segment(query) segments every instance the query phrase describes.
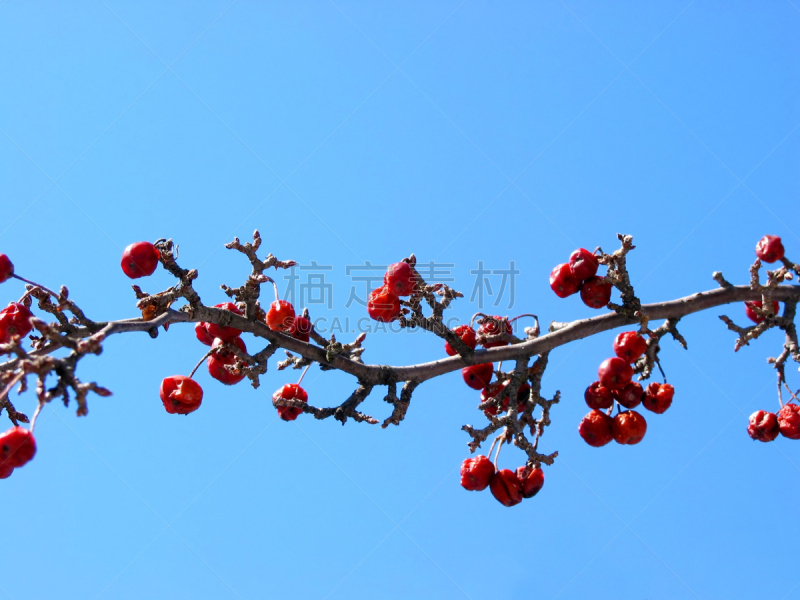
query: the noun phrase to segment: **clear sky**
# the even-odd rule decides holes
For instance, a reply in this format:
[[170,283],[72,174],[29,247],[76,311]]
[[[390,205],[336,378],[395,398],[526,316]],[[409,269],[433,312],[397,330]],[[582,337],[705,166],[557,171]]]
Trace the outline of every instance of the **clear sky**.
[[[122,248],[134,241],[171,237],[179,244],[181,265],[200,269],[197,288],[208,305],[226,300],[218,284],[239,285],[250,269],[244,259],[221,245],[260,229],[266,251],[312,268],[297,271],[296,293],[315,318],[340,319],[339,340],[349,341],[366,309],[349,295],[365,296],[364,264],[385,265],[413,253],[466,294],[449,312],[463,321],[482,308],[495,314],[537,313],[545,324],[596,315],[576,298],[558,300],[548,287],[548,272],[578,247],[614,249],[617,232],[631,233],[638,246],[628,261],[637,293],[647,303],[713,288],[712,271],[746,284],[755,242],[766,233],[782,235],[790,257],[799,257],[798,186],[800,179],[800,5],[796,2],[484,2],[455,0],[383,4],[360,2],[162,2],[1,0],[0,5],[0,251],[11,255],[19,273],[53,287],[65,284],[93,319],[135,317],[134,295],[118,264]],[[776,410],[775,376],[765,360],[780,353],[782,335],[773,331],[737,354],[719,313],[743,321],[743,306],[729,306],[684,320],[689,352],[666,341],[662,360],[677,393],[671,410],[649,419],[648,435],[639,446],[590,448],[577,435],[585,389],[611,351],[613,331],[553,352],[543,391],[564,395],[542,444],[561,453],[538,496],[510,509],[458,485],[458,466],[468,455],[463,423],[481,424],[476,393],[455,372],[419,387],[403,426],[390,429],[301,418],[293,423],[278,421],[269,396],[298,373],[269,370],[260,389],[222,386],[199,371],[206,394],[202,409],[186,417],[166,414],[157,395],[162,377],[188,372],[204,352],[189,326],[176,326],[155,340],[141,334],[109,338],[103,355],[80,363],[79,375],[113,389],[113,398],[92,398],[88,418],[54,402],[37,425],[38,456],[0,485],[5,547],[0,562],[0,596],[12,599],[501,598],[800,598],[800,575],[794,565],[800,526],[793,507],[800,491],[800,442],[755,443],[746,436],[747,416],[756,409]],[[376,364],[412,364],[442,356],[442,343],[431,335],[370,332],[364,360]],[[354,388],[352,377],[311,369],[303,383],[313,404],[338,405]],[[382,419],[390,413],[379,389],[364,409]],[[141,286],[153,293],[173,283],[161,269]],[[522,452],[506,447],[499,462],[508,469],[522,464]],[[18,298],[23,287],[10,281],[1,288],[3,303]],[[480,268],[487,272],[483,298],[471,298]],[[18,409],[32,413],[35,399],[18,398]],[[501,270],[520,271],[504,290]]]

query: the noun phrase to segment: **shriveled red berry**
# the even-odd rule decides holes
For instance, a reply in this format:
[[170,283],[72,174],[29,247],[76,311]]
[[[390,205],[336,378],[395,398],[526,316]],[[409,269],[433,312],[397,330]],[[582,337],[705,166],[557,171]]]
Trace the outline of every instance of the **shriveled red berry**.
[[200,407],[203,396],[203,390],[199,383],[188,377],[181,375],[174,375],[163,379],[160,388],[160,397],[167,412],[171,414],[188,414],[195,411]]
[[295,318],[295,311],[293,306],[290,302],[283,300],[276,300],[271,303],[266,315],[266,322],[270,329],[274,331],[281,331],[286,332],[290,330]]
[[766,411],[760,410],[755,412],[750,416],[747,431],[750,437],[754,440],[765,442],[770,442],[774,440],[780,432],[780,428],[777,415]]
[[628,331],[618,334],[613,343],[613,348],[617,356],[625,360],[629,363],[633,363],[644,354],[647,349],[647,340],[637,332],[633,331]]
[[594,447],[600,447],[607,444],[613,439],[612,428],[613,419],[605,413],[595,409],[586,415],[582,420],[579,426],[579,433],[586,443]]
[[800,405],[794,404],[785,404],[777,414],[777,418],[781,435],[790,439],[800,439]]
[[568,263],[564,263],[556,266],[552,271],[550,275],[550,284],[551,288],[559,298],[565,298],[578,292],[581,287],[581,282],[572,272]]
[[152,275],[158,265],[160,254],[153,244],[149,242],[143,241],[134,243],[126,247],[123,252],[121,262],[121,266],[124,273],[130,278],[134,279]]
[[610,300],[612,288],[613,287],[610,283],[606,283],[603,277],[595,276],[584,282],[581,288],[580,293],[582,301],[589,307],[595,309],[600,309],[606,306]]
[[591,384],[586,390],[584,394],[584,398],[587,405],[592,409],[609,409],[613,404],[613,395],[611,390],[607,387],[603,386],[601,382],[597,381]]
[[758,258],[767,263],[773,263],[783,258],[785,250],[780,237],[771,235],[765,235],[756,245],[755,251]]
[[0,311],[0,343],[7,343],[14,337],[18,337],[22,338],[28,335],[32,331],[33,327],[29,321],[34,315],[27,307],[20,303],[12,302],[5,308]]
[[[763,310],[763,301],[745,301],[745,312],[747,317],[756,324],[763,322],[765,317],[760,315],[758,311]],[[780,306],[778,301],[773,301],[773,314],[778,316],[779,312]]]
[[293,321],[288,333],[294,338],[304,342],[308,342],[310,338],[310,334],[312,329],[312,324],[310,320],[303,316],[296,316]]
[[[286,384],[273,394],[273,404],[279,400],[296,400],[302,402],[307,402],[308,396],[305,390],[297,384]],[[280,418],[285,421],[293,421],[304,411],[300,408],[285,406],[278,406],[277,411]]]
[[585,281],[596,275],[599,264],[596,256],[591,252],[583,248],[579,248],[571,254],[569,262],[570,269],[573,275],[580,281]]
[[491,461],[484,455],[480,455],[473,458],[464,459],[460,469],[461,479],[461,486],[470,491],[481,491],[488,487],[491,479],[495,472],[495,468]]
[[205,345],[211,346],[215,338],[215,337],[210,334],[208,330],[208,323],[202,322],[198,322],[195,326],[195,333],[198,340]]
[[[495,382],[487,386],[481,391],[480,402],[482,404],[491,398],[499,399],[505,388],[510,384],[510,380],[503,382]],[[517,412],[524,412],[529,395],[530,385],[524,382],[519,388],[517,394]],[[499,411],[497,405],[491,405],[484,410],[487,417],[497,415]],[[509,406],[509,397],[507,394],[502,401],[502,412],[507,411]]]
[[22,467],[32,459],[36,453],[36,443],[33,434],[28,430],[17,426],[5,431],[0,437],[0,468],[6,469],[11,467],[12,469]]
[[520,503],[523,499],[522,490],[522,484],[517,477],[516,473],[508,469],[497,471],[490,480],[490,490],[493,496],[503,505],[509,507]]
[[4,254],[0,254],[0,284],[6,281],[14,275],[14,267],[8,256]]
[[[238,359],[234,353],[224,349],[225,342],[217,337],[212,344],[212,350],[216,350],[207,359],[207,365],[210,375],[215,379],[226,385],[233,385],[244,379],[245,374],[239,369],[232,371],[225,367],[235,365]],[[242,339],[238,337],[233,339],[231,343],[238,347],[242,352],[246,352],[246,346]]]
[[630,382],[633,375],[633,369],[625,360],[615,356],[602,362],[598,370],[598,379],[604,386],[613,390],[622,388]]
[[401,310],[399,297],[394,294],[385,286],[374,290],[369,295],[367,307],[369,316],[373,319],[380,322],[391,322],[399,317]]
[[4,466],[0,465],[0,479],[5,479],[9,477],[10,477],[14,470],[14,467],[8,466]]
[[[479,335],[488,336],[494,336],[503,333],[512,334],[512,327],[507,318],[499,316],[495,316],[491,319],[486,319],[480,326],[478,332]],[[493,342],[484,342],[482,345],[486,348],[498,347],[508,345],[510,342],[498,341]]]
[[544,471],[540,468],[533,468],[529,466],[519,467],[516,471],[516,475],[521,484],[523,499],[531,498],[539,492],[543,486],[544,482]]
[[[212,323],[207,323],[206,328],[209,334],[214,338],[218,338],[229,342],[240,336],[242,331],[233,327],[220,325]],[[232,312],[238,315],[242,315],[241,310],[234,304],[230,302],[225,302],[214,306],[218,308]]]
[[469,366],[462,369],[462,376],[466,384],[473,389],[479,390],[488,386],[493,374],[493,363],[485,363],[476,365]]
[[634,445],[639,443],[645,435],[647,428],[647,424],[645,418],[639,413],[633,410],[629,410],[619,413],[614,417],[612,425],[612,431],[614,439],[619,443],[625,445]]
[[[473,349],[477,346],[476,331],[469,325],[464,324],[456,327],[452,329],[453,333],[460,337],[461,339],[469,348]],[[447,342],[445,342],[445,351],[449,356],[453,356],[457,354],[457,351]]]
[[407,296],[412,294],[416,283],[416,279],[413,270],[409,264],[405,262],[398,262],[389,266],[384,277],[384,284],[395,296]]
[[671,406],[674,394],[674,387],[670,384],[665,383],[661,384],[654,382],[648,385],[643,400],[643,404],[646,409],[658,414],[662,414]]
[[634,408],[642,402],[644,394],[641,384],[632,381],[622,388],[613,391],[614,398],[621,405],[626,408]]

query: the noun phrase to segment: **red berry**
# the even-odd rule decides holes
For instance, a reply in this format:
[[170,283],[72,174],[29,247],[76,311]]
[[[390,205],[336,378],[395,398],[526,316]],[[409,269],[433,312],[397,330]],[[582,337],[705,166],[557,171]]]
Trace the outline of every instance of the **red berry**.
[[4,309],[0,313],[0,343],[7,343],[14,337],[22,338],[28,335],[32,331],[33,327],[29,321],[34,316],[27,307],[19,303],[12,302]]
[[613,439],[612,428],[613,419],[605,413],[595,409],[586,415],[582,420],[579,426],[579,433],[586,443],[594,447],[600,447],[606,445]]
[[769,442],[774,440],[780,432],[780,427],[776,414],[769,412],[761,410],[755,412],[750,416],[747,430],[750,437],[754,440],[765,442]]
[[523,498],[522,491],[522,485],[517,477],[516,473],[508,469],[504,469],[495,473],[490,480],[490,490],[493,496],[502,504],[508,507],[513,506],[521,502]]
[[563,263],[556,266],[552,271],[550,275],[550,284],[551,288],[559,298],[565,298],[578,292],[581,286],[581,281],[573,275],[569,263]]
[[167,412],[171,414],[188,414],[195,411],[200,407],[203,396],[203,391],[201,387],[197,382],[190,378],[182,375],[174,375],[163,379],[160,388],[160,397]]
[[633,369],[625,360],[615,356],[602,362],[598,370],[598,379],[604,386],[613,390],[622,388],[630,382],[633,375]]
[[384,277],[384,284],[395,296],[407,296],[412,294],[416,283],[416,279],[413,270],[409,264],[405,262],[399,262],[389,266]]
[[[207,358],[207,365],[210,375],[225,385],[233,385],[244,379],[245,375],[240,369],[232,371],[225,367],[235,365],[238,359],[234,353],[224,349],[224,341],[217,338],[212,345],[212,350],[217,350]],[[245,344],[241,339],[237,337],[231,343],[237,346],[242,352],[246,352],[246,348]]]
[[[212,323],[207,323],[206,328],[210,336],[230,342],[241,335],[242,331],[233,327],[225,326]],[[232,312],[238,315],[242,315],[242,313],[236,305],[230,302],[225,302],[214,306],[218,308]]]
[[[305,390],[297,384],[286,384],[273,394],[273,403],[280,399],[289,400],[295,400],[303,402],[307,402],[308,396]],[[304,411],[300,408],[285,406],[278,406],[277,411],[280,418],[285,421],[293,421]]]
[[800,439],[800,405],[794,404],[785,404],[780,410],[777,415],[777,419],[779,424],[780,432],[783,436],[792,439]]
[[303,316],[296,316],[294,319],[288,333],[293,337],[304,342],[308,342],[310,338],[310,333],[312,329],[312,325],[310,320]]
[[28,430],[17,426],[10,429],[0,435],[0,469],[17,468],[22,467],[33,458],[36,453],[36,443],[33,434]]
[[572,273],[578,280],[585,281],[596,275],[599,266],[597,258],[593,253],[583,248],[576,250],[570,255],[569,266]]
[[[481,405],[491,398],[499,398],[503,391],[510,383],[509,380],[504,382],[495,382],[489,385],[482,390],[480,398]],[[525,410],[530,390],[530,385],[524,382],[520,387],[517,393],[517,411],[522,412]],[[483,411],[487,416],[493,416],[498,414],[498,407],[495,405],[491,405]],[[509,406],[509,398],[507,394],[503,399],[502,404],[502,412],[507,411]]]
[[[763,322],[765,317],[759,315],[756,309],[763,310],[763,301],[745,301],[746,310],[745,308],[746,315],[750,320],[757,324]],[[773,301],[773,314],[778,315],[780,306],[778,301]]]
[[14,467],[8,466],[4,466],[0,465],[0,479],[5,479],[9,477],[13,472],[14,471]]
[[14,267],[8,256],[4,254],[0,254],[0,284],[6,281],[14,275]]
[[638,382],[630,382],[625,386],[618,390],[614,390],[613,394],[618,403],[626,408],[634,408],[642,402],[644,394],[642,387]]
[[153,244],[149,242],[142,241],[134,243],[126,247],[123,252],[121,262],[121,266],[123,271],[129,278],[134,279],[152,275],[158,265],[160,254]]
[[493,363],[486,363],[466,367],[462,369],[462,376],[466,384],[473,389],[479,390],[488,386],[493,374]]
[[765,235],[756,245],[755,251],[758,258],[767,263],[773,263],[783,258],[785,252],[780,236]]
[[480,455],[473,458],[464,459],[460,469],[461,479],[461,486],[470,491],[481,491],[488,487],[491,479],[495,472],[495,468],[491,461],[484,455]]
[[637,412],[632,410],[628,410],[620,413],[614,417],[612,425],[612,431],[614,439],[619,443],[625,445],[634,445],[639,443],[645,435],[647,427],[646,421],[642,415]]
[[283,300],[277,300],[272,302],[266,316],[266,322],[271,330],[286,332],[290,330],[295,318],[295,311],[293,306],[290,302]]
[[[493,336],[502,333],[512,334],[512,327],[506,318],[499,316],[495,316],[490,319],[485,319],[480,326],[478,332],[479,335],[488,336]],[[498,347],[508,345],[509,342],[499,341],[485,343],[481,344],[486,348]]]
[[369,316],[373,319],[380,322],[390,322],[396,319],[400,316],[400,299],[385,286],[374,290],[369,295],[367,308]]
[[521,484],[523,498],[531,498],[539,492],[543,486],[544,482],[544,471],[540,468],[533,468],[529,466],[519,467],[516,471],[516,475]]
[[671,406],[674,394],[674,387],[668,383],[661,384],[654,382],[647,387],[643,400],[643,404],[646,409],[658,414],[662,414]]
[[614,401],[612,391],[608,388],[604,386],[598,381],[596,381],[587,388],[584,395],[585,403],[592,409],[607,409],[611,407]]
[[647,341],[638,332],[632,331],[629,331],[618,334],[613,343],[613,348],[617,356],[625,360],[629,363],[633,363],[644,354],[647,349]]
[[610,283],[606,283],[603,277],[594,276],[583,283],[580,291],[581,299],[589,308],[600,309],[606,306],[610,300],[612,288],[613,287]]
[[[452,329],[453,333],[460,337],[461,339],[469,348],[474,349],[477,343],[475,330],[470,326],[465,324],[456,327]],[[445,342],[445,351],[449,356],[453,356],[457,354],[457,351],[447,342]]]
[[205,345],[211,346],[215,338],[208,331],[208,323],[200,322],[195,324],[195,333],[198,340]]

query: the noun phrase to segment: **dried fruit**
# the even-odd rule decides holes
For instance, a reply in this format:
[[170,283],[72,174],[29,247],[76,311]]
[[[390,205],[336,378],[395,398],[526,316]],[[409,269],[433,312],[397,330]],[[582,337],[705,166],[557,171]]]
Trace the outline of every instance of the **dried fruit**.
[[14,267],[8,256],[4,254],[0,254],[0,284],[6,281],[14,275]]
[[490,490],[493,496],[502,504],[508,507],[513,506],[521,502],[523,498],[522,491],[522,485],[517,477],[516,473],[507,469],[496,472],[490,480]]
[[630,382],[633,375],[633,369],[625,360],[615,356],[602,362],[598,370],[598,379],[604,386],[613,390],[622,388]]
[[586,443],[594,447],[600,447],[609,443],[613,438],[612,427],[613,419],[605,413],[595,409],[586,415],[582,420],[579,426],[579,433]]
[[462,369],[462,376],[466,384],[473,389],[479,390],[488,386],[493,374],[493,363],[485,363],[476,365],[469,366]]
[[570,255],[569,266],[572,273],[578,280],[585,281],[595,276],[597,272],[599,264],[596,256],[591,252],[583,248],[579,248]]
[[592,409],[607,409],[612,407],[614,399],[612,392],[609,388],[603,386],[601,382],[597,381],[591,384],[586,390],[584,396],[587,405]]
[[[461,339],[469,348],[473,349],[477,346],[476,331],[469,325],[464,324],[456,327],[452,329],[453,333],[460,337]],[[459,353],[447,342],[445,342],[445,351],[450,357]]]
[[[273,394],[273,404],[278,400],[296,400],[302,402],[307,402],[308,396],[305,390],[298,384],[286,384]],[[278,416],[285,421],[293,421],[304,411],[300,408],[285,406],[277,406]]]
[[609,303],[613,286],[609,283],[606,283],[603,277],[595,276],[584,282],[580,290],[581,300],[589,307],[595,309],[600,309],[604,307]]
[[[245,375],[239,368],[229,369],[226,367],[232,367],[237,363],[238,359],[233,352],[224,349],[225,341],[216,338],[212,345],[212,350],[216,350],[207,359],[206,363],[211,376],[226,385],[233,385],[244,379]],[[246,352],[246,344],[238,337],[231,342],[227,342],[234,345],[243,352]]]
[[644,438],[647,428],[647,423],[643,416],[639,413],[633,410],[629,410],[619,413],[614,417],[612,425],[612,431],[614,439],[619,443],[625,445],[631,445],[638,444]]
[[617,356],[625,360],[629,363],[633,363],[644,354],[647,349],[647,341],[638,332],[632,331],[627,331],[619,334],[615,339],[613,344],[613,348]]
[[578,292],[581,286],[581,282],[572,272],[568,263],[564,263],[556,266],[552,271],[550,275],[550,284],[551,288],[559,298],[565,298]]
[[36,453],[36,443],[33,434],[28,430],[17,426],[5,431],[0,437],[0,470],[13,469],[22,467],[32,459]]
[[754,440],[765,442],[770,442],[774,440],[780,432],[780,428],[777,415],[766,411],[760,410],[753,413],[749,418],[749,423],[747,429],[749,436]]
[[[212,323],[206,323],[206,328],[210,336],[230,342],[241,335],[242,331],[233,327],[219,325]],[[214,306],[218,308],[232,312],[238,315],[242,315],[241,310],[234,304],[230,302],[225,302]]]
[[495,472],[495,468],[491,461],[484,455],[480,455],[473,458],[464,459],[460,469],[462,487],[469,491],[481,491],[488,487],[491,479]]
[[143,241],[131,244],[125,248],[122,255],[121,264],[122,270],[129,278],[134,279],[150,275],[154,272],[158,265],[160,254],[153,244],[149,242]]
[[294,338],[304,342],[308,342],[310,338],[310,334],[312,329],[312,324],[310,320],[303,316],[296,316],[293,321],[288,333]]
[[767,263],[773,263],[783,258],[785,252],[780,236],[766,235],[756,244],[755,252],[758,258]]
[[662,414],[671,406],[674,394],[674,387],[670,384],[665,383],[661,384],[654,382],[648,385],[643,400],[643,404],[646,409],[658,414]]
[[800,439],[800,405],[794,404],[785,404],[777,414],[777,418],[781,435],[790,439]]
[[27,307],[20,303],[12,302],[0,312],[0,343],[7,343],[14,337],[22,338],[28,335],[32,331],[33,327],[29,320],[34,316]]
[[644,394],[641,384],[637,382],[629,382],[626,386],[613,392],[614,397],[617,402],[624,407],[629,409],[634,408],[642,402]]
[[270,329],[277,331],[286,332],[290,330],[295,318],[295,311],[293,306],[290,302],[283,300],[276,300],[271,303],[266,315],[266,322]]
[[[507,318],[499,316],[495,316],[490,319],[485,319],[479,328],[478,334],[484,336],[494,336],[503,333],[512,334],[512,327]],[[498,341],[492,342],[484,342],[482,345],[486,348],[496,347],[508,345],[510,342]]]
[[543,486],[544,482],[544,471],[540,468],[533,468],[529,466],[526,466],[517,468],[516,475],[521,484],[523,498],[531,498],[539,492]]
[[416,283],[416,279],[412,268],[409,263],[403,262],[398,262],[389,266],[384,277],[384,284],[395,296],[409,296],[413,291]]
[[181,375],[174,375],[163,379],[160,388],[160,397],[167,412],[171,414],[188,414],[195,411],[200,407],[203,396],[203,390],[199,383],[188,377]]
[[371,318],[380,322],[390,322],[396,319],[400,316],[400,299],[385,286],[374,290],[370,293],[367,306],[368,313]]

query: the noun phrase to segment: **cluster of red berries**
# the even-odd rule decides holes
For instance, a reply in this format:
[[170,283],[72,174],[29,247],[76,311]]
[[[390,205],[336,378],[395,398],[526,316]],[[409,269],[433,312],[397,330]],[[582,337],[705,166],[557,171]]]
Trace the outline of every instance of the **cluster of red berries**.
[[544,485],[544,474],[541,468],[528,466],[519,467],[515,472],[508,469],[496,470],[495,466],[484,454],[476,457],[464,460],[460,470],[462,487],[469,491],[481,491],[489,487],[492,494],[502,505],[509,507],[518,504],[524,499],[531,498],[537,494]]
[[[4,344],[9,342],[14,338],[24,338],[32,331],[33,327],[29,321],[33,316],[32,312],[23,303],[11,302],[8,306],[0,311],[0,343]],[[14,276],[14,265],[6,254],[0,254],[0,284]]]
[[9,477],[15,469],[23,466],[33,458],[36,452],[36,443],[33,434],[29,431],[21,427],[14,427],[0,435],[0,479],[5,479]]
[[414,291],[417,283],[417,276],[409,263],[405,262],[390,264],[384,276],[384,285],[370,292],[367,305],[368,314],[373,319],[380,322],[391,322],[399,317],[401,313],[400,296],[410,296]]
[[751,438],[763,442],[771,442],[780,434],[787,438],[795,440],[800,439],[800,405],[789,403],[781,407],[777,414],[761,410],[757,411],[750,416],[747,431]]
[[[35,439],[31,431],[18,426],[10,429],[0,435],[0,479],[9,478],[15,469],[23,466],[33,458],[36,452],[36,444]],[[0,311],[0,343],[7,343],[13,339],[27,336],[33,328],[30,321],[34,314],[23,304],[12,302],[4,309]],[[14,276],[14,265],[6,254],[0,254],[0,284]]]
[[[645,418],[638,412],[632,409],[641,404],[648,410],[657,414],[662,414],[671,406],[675,390],[671,384],[651,382],[645,390],[638,382],[632,381],[633,371],[631,365],[647,351],[647,342],[640,334],[634,331],[619,333],[613,345],[616,356],[603,361],[598,370],[598,381],[593,382],[585,391],[584,398],[591,411],[584,417],[579,426],[579,434],[590,446],[599,447],[606,445],[613,439],[621,444],[632,445],[639,443],[646,433],[647,425]],[[615,403],[628,410],[618,412],[614,419],[610,415]]]
[[610,300],[613,284],[606,282],[604,277],[597,276],[599,264],[597,256],[593,253],[583,248],[579,248],[570,255],[569,262],[557,265],[550,274],[550,286],[559,298],[565,298],[580,291],[581,300],[591,308],[600,309],[606,306]]
[[[780,236],[765,235],[756,245],[755,252],[758,258],[762,261],[768,263],[773,263],[784,258],[785,252]],[[757,324],[763,322],[767,316],[773,316],[778,314],[780,307],[779,301],[773,301],[771,314],[767,312],[763,305],[763,301],[745,301],[745,315],[752,321]]]
[[[237,363],[237,355],[226,344],[234,346],[242,352],[247,352],[245,342],[240,338],[242,331],[233,327],[204,322],[195,325],[196,338],[203,344],[211,347],[206,363],[210,376],[226,385],[235,385],[244,379],[245,375]],[[163,379],[160,390],[160,397],[167,412],[171,414],[188,414],[198,409],[202,403],[203,393],[202,386],[190,377],[175,375]],[[286,333],[303,342],[309,342],[312,327],[310,320],[304,316],[296,316],[294,306],[288,301],[280,300],[276,289],[275,298],[265,315],[265,322],[270,329]],[[124,273],[132,279],[153,275],[159,262],[160,253],[153,243],[143,241],[131,244],[123,251],[121,266]],[[307,393],[296,384],[288,384],[273,394],[273,401],[280,398],[307,401]],[[285,420],[294,420],[302,411],[296,408],[278,407],[278,415]],[[214,306],[242,316],[242,311],[234,303],[226,302]],[[3,263],[0,259],[0,274]]]

